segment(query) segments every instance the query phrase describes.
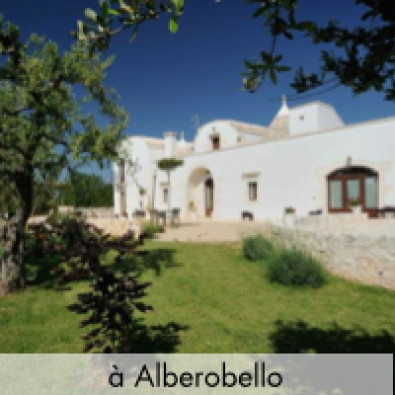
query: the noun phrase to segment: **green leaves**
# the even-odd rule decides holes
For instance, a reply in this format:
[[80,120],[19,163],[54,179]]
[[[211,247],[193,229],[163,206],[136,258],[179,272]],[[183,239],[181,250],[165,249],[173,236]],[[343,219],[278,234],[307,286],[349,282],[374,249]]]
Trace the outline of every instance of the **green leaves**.
[[18,51],[22,45],[20,41],[20,33],[18,27],[8,22],[5,24],[0,13],[0,55],[10,55],[12,61],[16,64],[19,60],[19,55]]
[[77,26],[77,31],[71,33],[79,40],[89,44],[90,52],[101,51],[105,51],[109,46],[113,36],[125,30],[132,30],[131,36],[131,40],[134,39],[138,31],[139,26],[143,23],[150,20],[155,20],[166,14],[170,15],[168,24],[170,33],[177,33],[179,26],[179,18],[183,15],[184,9],[184,0],[100,0],[98,10],[93,10],[89,8],[85,10],[86,21],[78,21]]
[[[106,70],[112,62],[113,58],[102,61],[98,55],[89,54],[85,45],[78,43],[62,55],[55,43],[33,36],[25,45],[15,41],[13,52],[3,50],[3,55],[8,58],[0,66],[0,177],[12,177],[20,171],[29,171],[40,177],[48,173],[55,173],[66,167],[93,160],[101,164],[107,159],[116,157],[116,146],[122,130],[126,125],[128,118],[124,110],[116,105],[112,91],[107,90],[103,85]],[[91,114],[86,114],[86,108],[81,106],[91,102],[103,117],[99,125]],[[7,25],[1,24],[0,38],[10,37]],[[18,62],[9,61],[18,58]],[[78,90],[73,89],[78,85]]]
[[171,0],[172,11],[172,15],[170,20],[169,21],[169,28],[170,32],[174,34],[177,33],[179,24],[178,21],[180,16],[182,16],[184,9],[184,0]]
[[107,2],[102,0],[100,3],[100,7],[102,16],[104,19],[107,19],[110,9],[110,8]]
[[183,10],[184,4],[184,0],[172,0],[171,2],[178,12],[182,12]]
[[171,18],[169,22],[169,28],[170,32],[174,34],[177,33],[178,29],[178,20],[175,18]]
[[157,162],[158,168],[165,171],[171,171],[180,166],[183,164],[183,160],[181,160],[174,158],[163,158]]
[[59,199],[66,205],[72,205],[78,207],[109,207],[113,205],[113,188],[111,184],[105,183],[99,175],[83,173],[82,172],[72,171],[70,174],[70,178],[68,182],[69,187],[60,193]]
[[254,62],[246,62],[247,71],[242,74],[244,78],[243,82],[246,90],[253,92],[261,86],[268,75],[272,83],[277,83],[277,73],[290,70],[289,66],[279,65],[276,55],[277,44],[280,38],[294,39],[294,32],[301,33],[314,45],[325,44],[333,45],[336,49],[336,54],[330,53],[325,49],[321,50],[321,59],[317,60],[318,66],[318,72],[307,73],[302,69],[298,69],[291,87],[300,93],[329,85],[329,89],[342,85],[349,87],[356,95],[373,89],[384,93],[386,100],[395,100],[395,60],[394,56],[395,40],[395,14],[393,4],[386,0],[355,0],[356,4],[365,6],[365,11],[360,16],[360,25],[355,28],[344,28],[339,21],[329,21],[322,27],[318,25],[317,21],[309,20],[296,20],[295,13],[300,0],[269,0],[265,1],[249,0],[249,4],[257,4],[258,8],[254,11],[253,16],[262,18],[270,33],[271,39],[270,51],[261,53],[261,60]]
[[89,8],[85,9],[85,14],[86,18],[87,18],[95,22],[97,21],[97,13],[93,10]]
[[137,11],[130,6],[124,1],[122,0],[120,0],[118,1],[119,5],[119,11],[124,14],[129,14],[129,16],[134,16],[134,15],[136,12]]
[[101,67],[103,70],[109,68],[111,66],[115,59],[115,55],[114,55],[112,56],[111,56],[101,63]]
[[262,50],[261,55],[261,61],[257,61],[253,62],[245,61],[245,65],[248,71],[242,74],[243,78],[243,83],[244,89],[250,92],[255,92],[264,82],[267,75],[268,75],[272,83],[276,84],[278,79],[277,74],[281,72],[285,72],[290,70],[290,67],[284,65],[280,65],[279,62],[283,59],[283,55],[277,55],[275,56],[271,53]]

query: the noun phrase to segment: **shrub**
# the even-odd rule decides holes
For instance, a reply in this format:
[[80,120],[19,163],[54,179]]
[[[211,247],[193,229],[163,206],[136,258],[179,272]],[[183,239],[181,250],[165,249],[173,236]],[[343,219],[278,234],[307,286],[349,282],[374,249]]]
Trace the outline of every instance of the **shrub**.
[[62,290],[67,288],[63,286],[74,281],[88,280],[90,289],[86,292],[78,293],[78,301],[67,306],[68,310],[83,315],[84,319],[80,323],[80,328],[90,328],[90,331],[81,336],[85,343],[84,352],[95,351],[106,352],[131,352],[135,347],[133,335],[139,330],[138,319],[134,317],[136,312],[144,313],[153,309],[140,300],[146,295],[146,289],[151,283],[139,283],[137,275],[119,275],[102,263],[103,259],[109,252],[116,251],[117,255],[114,260],[115,266],[128,260],[136,254],[136,247],[144,240],[136,241],[131,241],[132,233],[127,233],[120,237],[112,238],[96,227],[80,220],[68,218],[51,225],[45,224],[29,225],[31,243],[29,248],[54,257],[60,262],[54,271]]
[[74,222],[77,220],[77,216],[73,213],[60,213],[59,211],[55,211],[47,218],[46,222],[50,225],[66,225],[70,223]]
[[319,262],[311,256],[300,250],[293,249],[291,250],[282,250],[275,254],[273,254],[268,263],[270,280],[286,285],[294,285],[298,286],[307,285],[311,286],[315,288],[322,286],[326,281],[325,270]]
[[164,231],[163,226],[157,225],[150,223],[148,223],[143,226],[142,233],[144,233],[147,238],[153,238],[157,233],[161,233]]
[[273,252],[273,247],[271,243],[261,235],[255,235],[244,238],[243,243],[243,254],[246,259],[254,261],[264,259],[270,256]]
[[296,210],[294,207],[290,206],[284,208],[284,213],[287,214],[293,214],[297,211]]

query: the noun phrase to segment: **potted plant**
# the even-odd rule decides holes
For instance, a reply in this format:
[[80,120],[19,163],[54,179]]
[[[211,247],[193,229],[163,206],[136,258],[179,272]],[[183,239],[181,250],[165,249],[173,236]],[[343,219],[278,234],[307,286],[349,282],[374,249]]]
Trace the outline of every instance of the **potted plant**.
[[295,225],[296,217],[295,212],[296,214],[296,210],[295,208],[291,206],[288,206],[284,208],[283,223],[285,227],[292,227]]
[[357,198],[350,198],[348,202],[351,209],[354,214],[360,214],[361,212],[361,201],[359,197]]

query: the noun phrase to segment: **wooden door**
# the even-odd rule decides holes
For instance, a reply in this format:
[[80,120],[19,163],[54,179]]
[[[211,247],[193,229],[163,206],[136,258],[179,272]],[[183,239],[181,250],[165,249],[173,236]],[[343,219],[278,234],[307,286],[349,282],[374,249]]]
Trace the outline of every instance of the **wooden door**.
[[210,178],[205,181],[205,213],[206,217],[211,217],[214,207],[214,185],[213,180]]

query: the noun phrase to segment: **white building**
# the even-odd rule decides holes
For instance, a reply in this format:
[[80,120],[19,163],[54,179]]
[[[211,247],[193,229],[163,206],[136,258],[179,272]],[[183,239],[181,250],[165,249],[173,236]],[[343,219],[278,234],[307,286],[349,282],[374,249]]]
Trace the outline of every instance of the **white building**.
[[[284,98],[282,106],[269,126],[265,127],[231,120],[215,120],[200,127],[193,142],[186,142],[182,134],[178,140],[176,132],[166,132],[163,139],[135,136],[124,139],[122,149],[134,163],[133,168],[125,162],[114,164],[114,174],[115,214],[131,216],[137,210],[167,210],[169,198],[171,208],[180,208],[182,219],[209,217],[220,220],[239,220],[243,212],[250,212],[256,220],[281,218],[286,207],[293,207],[299,217],[307,216],[311,211],[321,210],[323,214],[345,213],[350,211],[350,200],[360,200],[363,211],[374,216],[378,207],[395,206],[395,117],[349,125],[345,125],[334,108],[330,105],[316,101],[289,109]],[[171,191],[168,184],[166,173],[157,169],[156,162],[163,157],[174,157],[183,159],[184,163],[171,173]]]

